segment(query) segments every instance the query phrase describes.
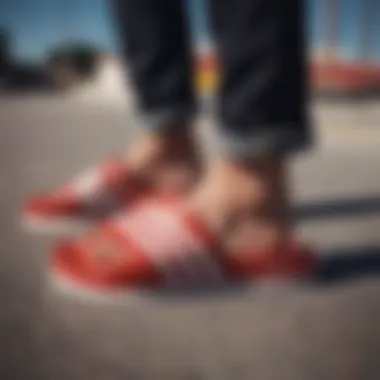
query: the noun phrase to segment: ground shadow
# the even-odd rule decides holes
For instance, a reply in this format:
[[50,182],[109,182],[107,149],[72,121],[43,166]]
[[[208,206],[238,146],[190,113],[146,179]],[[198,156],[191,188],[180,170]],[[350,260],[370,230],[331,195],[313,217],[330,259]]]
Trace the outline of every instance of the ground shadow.
[[[347,279],[369,275],[376,275],[380,274],[380,246],[376,247],[368,247],[356,248],[351,250],[338,248],[328,252],[322,252],[314,279],[317,283],[330,283]],[[296,208],[296,212],[298,221],[302,222],[306,220],[323,219],[330,219],[336,217],[344,217],[380,214],[380,196],[371,196],[373,197],[351,198],[352,199],[318,202],[302,205]],[[379,224],[379,234],[380,232],[380,222]]]
[[[353,198],[345,200],[340,200],[317,202],[298,206],[295,211],[298,219],[301,222],[311,219],[331,218],[335,217],[356,216],[365,215],[380,214],[380,196],[373,196],[371,197]],[[379,233],[380,231],[380,225],[379,227]]]
[[358,248],[351,250],[344,249],[323,253],[323,255],[320,259],[314,276],[313,277],[313,282],[317,284],[329,284],[339,282],[337,281],[351,280],[355,278],[371,275],[380,275],[380,246],[378,247],[368,247]]
[[263,283],[264,286],[273,284],[291,288],[294,286],[305,286],[315,288],[327,286],[332,286],[347,281],[352,281],[356,279],[371,276],[380,276],[380,246],[377,247],[363,247],[350,250],[344,249],[337,249],[326,252],[321,252],[314,272],[308,278],[298,281],[275,279],[263,282],[259,281],[256,288],[254,284],[227,284],[210,288],[209,287],[203,288],[175,290],[170,289],[157,291],[151,293],[147,292],[145,295],[157,298],[171,300],[169,299],[189,298],[216,297],[241,294],[258,289],[262,289]]

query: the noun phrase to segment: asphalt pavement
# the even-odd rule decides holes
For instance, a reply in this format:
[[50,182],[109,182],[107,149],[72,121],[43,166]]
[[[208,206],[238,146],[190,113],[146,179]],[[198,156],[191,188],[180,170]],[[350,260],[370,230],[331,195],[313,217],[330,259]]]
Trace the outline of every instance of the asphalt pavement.
[[[252,291],[220,292],[216,294],[180,295],[152,300],[148,303],[138,301],[105,306],[98,303],[87,304],[79,299],[69,299],[54,293],[47,285],[46,273],[52,241],[25,234],[20,228],[18,216],[23,199],[33,191],[53,186],[132,141],[136,133],[136,120],[126,108],[103,104],[84,104],[77,101],[41,96],[0,98],[0,158],[2,175],[0,182],[0,261],[0,379],[109,380],[129,379],[198,380],[376,380],[380,379],[380,180],[379,133],[373,128],[380,127],[380,114],[375,112],[371,115],[371,123],[348,117],[344,122],[338,117],[342,112],[323,106],[315,107],[321,126],[317,131],[318,148],[293,160],[292,173],[299,234],[317,247],[321,263],[316,278],[308,284],[262,284]],[[213,142],[211,130],[206,120],[199,126],[205,149],[212,152]]]

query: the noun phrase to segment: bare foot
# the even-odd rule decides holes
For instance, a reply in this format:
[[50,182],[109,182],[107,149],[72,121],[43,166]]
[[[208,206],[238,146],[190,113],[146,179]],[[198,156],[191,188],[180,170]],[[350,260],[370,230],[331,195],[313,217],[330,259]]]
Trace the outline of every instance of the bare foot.
[[257,162],[241,164],[223,160],[215,163],[191,195],[185,201],[187,206],[198,214],[210,229],[219,235],[220,240],[229,251],[272,251],[278,246],[284,243],[292,234],[291,214],[285,184],[285,170],[283,160],[278,157]]
[[124,159],[130,170],[142,181],[150,187],[158,191],[174,191],[183,193],[190,189],[195,183],[200,173],[200,159],[196,149],[190,129],[186,127],[182,127],[174,131],[159,135],[151,133],[146,134],[125,154]]

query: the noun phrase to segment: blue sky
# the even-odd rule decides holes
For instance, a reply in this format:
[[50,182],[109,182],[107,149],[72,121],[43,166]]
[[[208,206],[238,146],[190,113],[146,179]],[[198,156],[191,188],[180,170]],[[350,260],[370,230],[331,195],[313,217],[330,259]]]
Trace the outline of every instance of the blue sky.
[[10,32],[16,55],[26,58],[37,59],[44,55],[47,49],[63,39],[77,39],[89,41],[108,49],[112,49],[115,45],[115,39],[106,2],[102,0],[0,0],[0,25],[5,25]]
[[[0,0],[0,26],[5,26],[11,33],[14,47],[14,51],[17,56],[27,59],[38,60],[42,58],[49,47],[65,39],[77,39],[91,42],[101,47],[111,51],[117,50],[117,43],[106,0]],[[340,0],[343,5],[341,12],[340,35],[341,46],[340,51],[341,55],[349,58],[354,57],[359,47],[357,36],[359,36],[360,4],[364,0]],[[322,15],[321,0],[308,0],[308,12],[307,17],[309,28],[309,36],[312,43],[321,43]],[[194,33],[198,40],[208,40],[208,30],[205,16],[203,10],[203,0],[188,0]],[[380,60],[380,22],[378,22],[374,28],[372,45],[374,54]],[[380,19],[380,0],[374,1],[379,4],[377,11],[377,19]]]

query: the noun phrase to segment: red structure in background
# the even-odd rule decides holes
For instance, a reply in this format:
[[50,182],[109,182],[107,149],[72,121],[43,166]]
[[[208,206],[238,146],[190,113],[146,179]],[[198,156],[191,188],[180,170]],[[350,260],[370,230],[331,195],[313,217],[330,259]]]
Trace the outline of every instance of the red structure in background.
[[[346,95],[358,95],[367,93],[380,91],[380,65],[361,63],[340,61],[336,60],[319,62],[315,60],[310,60],[310,82],[313,89],[319,91],[330,93]],[[207,72],[211,77],[215,77],[214,73],[218,73],[217,61],[213,55],[204,55],[199,58],[198,63],[201,71],[207,75]]]
[[378,66],[365,63],[356,63],[340,61],[333,61],[329,62],[311,62],[311,82],[314,88],[318,90],[327,91],[338,93],[340,92],[346,94],[358,94],[380,90],[380,67]]

